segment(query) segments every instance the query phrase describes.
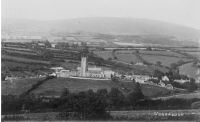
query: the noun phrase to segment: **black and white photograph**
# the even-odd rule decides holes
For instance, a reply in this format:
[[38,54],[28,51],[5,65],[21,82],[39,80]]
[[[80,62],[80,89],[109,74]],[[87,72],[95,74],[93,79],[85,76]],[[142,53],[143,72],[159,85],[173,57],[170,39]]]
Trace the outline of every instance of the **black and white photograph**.
[[1,112],[1,122],[14,121],[36,121],[41,122],[45,121],[95,122],[100,122],[104,121],[109,122],[121,121],[146,122],[200,122],[200,0],[1,0]]

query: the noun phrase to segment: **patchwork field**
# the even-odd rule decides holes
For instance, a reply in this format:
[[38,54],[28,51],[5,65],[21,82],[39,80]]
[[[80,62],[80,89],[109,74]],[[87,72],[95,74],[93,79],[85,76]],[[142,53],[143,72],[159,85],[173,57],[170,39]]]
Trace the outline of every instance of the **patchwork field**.
[[[130,64],[131,63],[143,62],[143,60],[150,63],[155,64],[156,64],[157,61],[159,61],[165,66],[170,66],[172,62],[173,63],[176,63],[181,60],[185,61],[189,61],[192,59],[189,59],[183,55],[175,52],[169,51],[155,51],[139,50],[139,55],[140,55],[142,59],[139,58],[136,54],[136,50],[119,50],[115,51],[114,55],[112,55],[112,51],[99,51],[94,53],[98,55],[97,56],[101,57],[107,60],[109,58],[114,58],[115,55],[117,57],[117,61],[125,62]],[[196,55],[198,55],[197,53]]]

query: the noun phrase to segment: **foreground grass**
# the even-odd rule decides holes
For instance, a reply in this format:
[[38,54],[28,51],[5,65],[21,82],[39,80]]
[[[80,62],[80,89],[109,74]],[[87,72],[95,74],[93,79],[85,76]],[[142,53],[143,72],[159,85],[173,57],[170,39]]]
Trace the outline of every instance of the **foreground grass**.
[[[142,121],[151,121],[155,120],[160,121],[172,120],[177,122],[178,121],[191,121],[200,120],[200,110],[196,109],[197,110],[193,109],[189,110],[149,110],[131,111],[111,111],[109,112],[112,117],[109,121],[119,120],[122,121],[130,120],[133,121],[137,120],[141,122]],[[45,113],[28,113],[24,114],[6,115],[2,115],[2,120],[25,120],[23,121],[32,120],[41,121],[48,120],[58,121],[63,120],[57,116],[60,114],[57,112],[47,112]],[[73,120],[76,121],[81,121],[79,120]],[[91,120],[89,121],[93,121],[95,120]]]

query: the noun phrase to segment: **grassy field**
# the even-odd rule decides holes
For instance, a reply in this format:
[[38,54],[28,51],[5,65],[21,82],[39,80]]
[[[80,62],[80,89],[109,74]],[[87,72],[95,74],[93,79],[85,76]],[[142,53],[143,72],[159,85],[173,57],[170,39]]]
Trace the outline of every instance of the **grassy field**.
[[162,71],[164,73],[168,72],[170,70],[168,69],[167,68],[154,65],[148,67],[150,68],[154,71],[155,70]]
[[186,64],[185,64],[179,67],[179,70],[180,74],[187,75],[196,79],[199,77],[199,74],[197,74],[197,71],[200,70],[200,68],[196,67],[198,66],[193,66],[193,63],[188,63]]
[[141,55],[143,59],[151,63],[156,64],[157,61],[159,61],[163,64],[162,65],[166,66],[170,66],[172,63],[176,63],[180,60],[186,61],[190,61],[190,59],[184,58],[171,57],[163,56],[149,55],[145,55],[143,54]]
[[127,63],[131,63],[131,62],[135,63],[140,62],[140,58],[139,60],[135,54],[127,53],[117,53],[115,54],[119,61],[126,62]]
[[15,53],[19,54],[30,55],[38,55],[34,52],[25,51],[17,50],[4,50],[8,53],[14,53],[15,55]]
[[[133,90],[134,86],[134,84],[130,82],[115,83],[111,81],[105,80],[99,80],[82,79],[62,78],[53,78],[55,79],[51,79],[45,82],[35,90],[31,92],[38,95],[45,95],[49,96],[50,95],[57,96],[61,95],[61,94],[65,88],[69,89],[72,92],[76,92],[85,91],[91,89],[94,91],[96,91],[99,89],[106,89],[109,91],[112,87],[118,88],[124,92],[125,93],[128,91],[123,91],[122,88],[127,87],[125,88],[130,90],[129,91]],[[26,91],[27,90],[40,79],[21,79],[17,80],[13,80],[13,82],[7,81],[3,81],[2,84],[2,94],[14,94],[18,95]],[[170,91],[164,88],[160,88],[160,87],[141,84],[142,91],[145,96],[150,97],[160,96],[169,94]]]
[[192,99],[196,98],[200,99],[200,91],[196,91],[198,92],[189,93],[185,93],[173,95],[162,97],[152,98],[155,99],[163,99],[164,100],[173,98],[177,98],[188,99]]
[[80,66],[80,62],[79,64],[80,61],[76,63],[72,62],[69,60],[65,60],[65,62],[61,62],[59,63],[60,65],[61,66],[67,69],[72,70],[77,69],[78,66]]
[[112,51],[94,51],[94,55],[95,54],[100,57],[101,57],[106,60],[109,58],[113,58],[112,53]]
[[30,63],[42,64],[46,64],[47,65],[51,63],[48,61],[37,60],[28,58],[18,57],[11,56],[7,55],[1,55],[3,61],[12,61],[17,62]]
[[1,90],[2,95],[6,95],[10,94],[15,95],[19,95],[31,88],[32,85],[36,83],[37,83],[38,80],[41,80],[41,78],[31,78],[27,79],[21,79],[9,81],[2,81],[1,84],[1,88],[2,92]]
[[105,81],[92,80],[86,79],[81,79],[63,78],[56,78],[47,81],[43,84],[37,89],[32,93],[37,94],[54,95],[60,95],[63,91],[66,88],[70,90],[72,92],[76,92],[85,91],[91,89],[94,91],[98,90],[99,89],[106,89],[110,90],[112,86],[113,87],[116,85],[113,82],[105,80]]
[[144,85],[141,85],[141,88],[144,95],[149,97],[153,97],[165,95],[170,94],[171,91],[165,88],[160,87],[146,84],[142,84]]
[[7,61],[2,61],[2,65],[1,66],[2,68],[6,67],[10,69],[19,67],[23,69],[24,68],[30,67],[31,65],[31,68],[34,68],[29,70],[32,70],[37,69],[42,67],[46,67],[44,65],[36,64],[32,63],[34,64],[28,64],[21,62]]
[[200,51],[200,50],[199,46],[198,48],[191,48],[193,47],[187,48],[183,47],[181,48],[176,48],[177,50],[186,51]]
[[151,55],[161,56],[174,57],[181,57],[179,58],[184,57],[186,56],[170,51],[150,51],[142,50],[138,52],[142,53],[140,54]]
[[199,60],[200,58],[200,51],[196,52],[184,52],[198,58]]
[[4,47],[1,49],[12,50],[20,51],[29,52],[34,52],[32,50],[27,48],[23,48],[17,47],[18,48],[14,47]]

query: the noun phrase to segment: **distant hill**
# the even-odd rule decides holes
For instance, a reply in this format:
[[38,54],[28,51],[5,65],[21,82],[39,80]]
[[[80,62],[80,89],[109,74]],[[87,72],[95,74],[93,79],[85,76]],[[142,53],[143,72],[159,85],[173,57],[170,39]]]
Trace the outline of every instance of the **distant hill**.
[[64,32],[68,33],[73,32],[81,32],[98,33],[116,35],[156,35],[171,36],[175,37],[180,40],[186,40],[195,41],[197,42],[200,37],[200,30],[199,30],[192,28],[174,24],[159,21],[153,20],[144,19],[124,18],[115,18],[104,17],[100,18],[81,18],[64,20],[44,21],[26,20],[6,19],[2,19],[2,28],[3,32],[10,32],[15,31],[34,33],[46,33],[48,34],[54,32]]

